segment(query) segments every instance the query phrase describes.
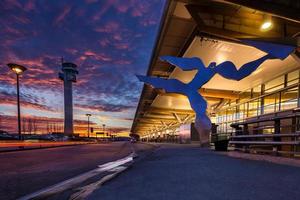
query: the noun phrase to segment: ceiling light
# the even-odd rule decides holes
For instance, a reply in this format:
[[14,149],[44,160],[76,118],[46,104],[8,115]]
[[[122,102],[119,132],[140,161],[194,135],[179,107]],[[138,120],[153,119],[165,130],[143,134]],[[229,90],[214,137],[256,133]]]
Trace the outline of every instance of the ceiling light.
[[265,30],[265,29],[269,29],[272,25],[272,23],[270,22],[264,22],[261,27],[261,28]]
[[262,22],[261,29],[262,31],[266,31],[270,29],[271,29],[271,28],[273,24],[272,23],[271,16],[269,15],[264,15],[263,24]]

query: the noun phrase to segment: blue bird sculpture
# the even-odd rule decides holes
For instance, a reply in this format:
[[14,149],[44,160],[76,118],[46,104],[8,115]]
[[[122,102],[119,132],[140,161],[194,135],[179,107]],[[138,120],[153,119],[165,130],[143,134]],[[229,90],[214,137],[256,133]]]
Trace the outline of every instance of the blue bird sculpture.
[[226,61],[217,65],[215,62],[211,62],[207,67],[203,64],[202,60],[196,57],[188,58],[165,56],[160,57],[160,59],[180,68],[185,71],[192,70],[198,70],[194,78],[187,84],[175,79],[167,79],[137,75],[138,79],[142,82],[149,84],[156,88],[163,89],[168,93],[176,93],[186,95],[192,108],[196,112],[195,125],[198,132],[200,139],[201,146],[207,146],[209,143],[209,135],[211,128],[211,122],[209,118],[206,114],[207,104],[206,100],[199,94],[198,90],[211,79],[214,75],[218,74],[225,78],[238,81],[248,76],[252,73],[265,61],[271,59],[284,59],[294,51],[295,47],[286,45],[277,44],[247,40],[242,40],[242,42],[255,47],[267,53],[268,54],[258,59],[245,64],[238,69],[236,67],[231,61]]

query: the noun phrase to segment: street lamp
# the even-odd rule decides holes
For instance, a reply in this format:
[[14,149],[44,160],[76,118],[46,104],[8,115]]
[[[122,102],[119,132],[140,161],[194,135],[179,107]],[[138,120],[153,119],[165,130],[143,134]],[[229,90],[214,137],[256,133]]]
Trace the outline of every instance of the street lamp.
[[90,133],[89,123],[89,119],[91,115],[92,114],[86,114],[86,115],[88,118],[88,137],[90,137],[89,131]]
[[7,65],[12,71],[16,73],[17,81],[17,101],[18,117],[18,136],[20,141],[22,139],[21,132],[21,121],[20,104],[20,99],[19,95],[20,97],[19,90],[19,75],[21,75],[25,70],[26,72],[27,68],[23,66],[17,64],[11,63],[7,64]]

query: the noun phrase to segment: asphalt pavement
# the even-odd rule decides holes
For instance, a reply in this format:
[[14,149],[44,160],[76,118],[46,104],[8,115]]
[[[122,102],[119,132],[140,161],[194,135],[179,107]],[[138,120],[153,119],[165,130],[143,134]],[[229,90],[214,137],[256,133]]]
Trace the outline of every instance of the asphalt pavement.
[[127,155],[132,152],[131,144],[124,142],[113,142],[115,143],[82,145],[45,149],[39,149],[26,151],[10,152],[0,154],[0,199],[6,199],[4,200],[14,199],[60,182],[93,169],[99,165],[105,163],[119,159]]
[[175,200],[246,200],[250,199],[261,200],[295,200],[300,198],[299,182],[300,178],[300,168],[262,161],[234,158],[221,154],[216,153],[210,150],[188,145],[163,145],[148,156],[135,162],[133,166],[128,170],[124,172],[114,179],[104,184],[90,195],[88,199],[115,200]]

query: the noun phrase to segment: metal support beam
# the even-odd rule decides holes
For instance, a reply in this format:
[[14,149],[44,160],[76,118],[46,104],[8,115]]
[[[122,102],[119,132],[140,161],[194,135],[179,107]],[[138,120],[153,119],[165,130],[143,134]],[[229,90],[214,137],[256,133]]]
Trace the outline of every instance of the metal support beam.
[[178,122],[179,123],[181,124],[182,122],[181,118],[175,113],[173,113],[173,115]]
[[[239,98],[237,93],[235,93],[232,91],[221,90],[209,89],[201,88],[199,91],[202,96],[206,98],[211,98],[213,101],[213,99],[217,100],[222,99],[229,99],[234,100]],[[165,96],[169,96],[179,98],[186,98],[184,95],[175,93],[166,93],[162,90],[157,90],[158,94]]]
[[166,113],[173,114],[171,113],[184,114],[194,114],[194,111],[193,110],[179,109],[170,109],[166,108],[154,107],[150,107],[146,110],[149,112],[162,113]]

